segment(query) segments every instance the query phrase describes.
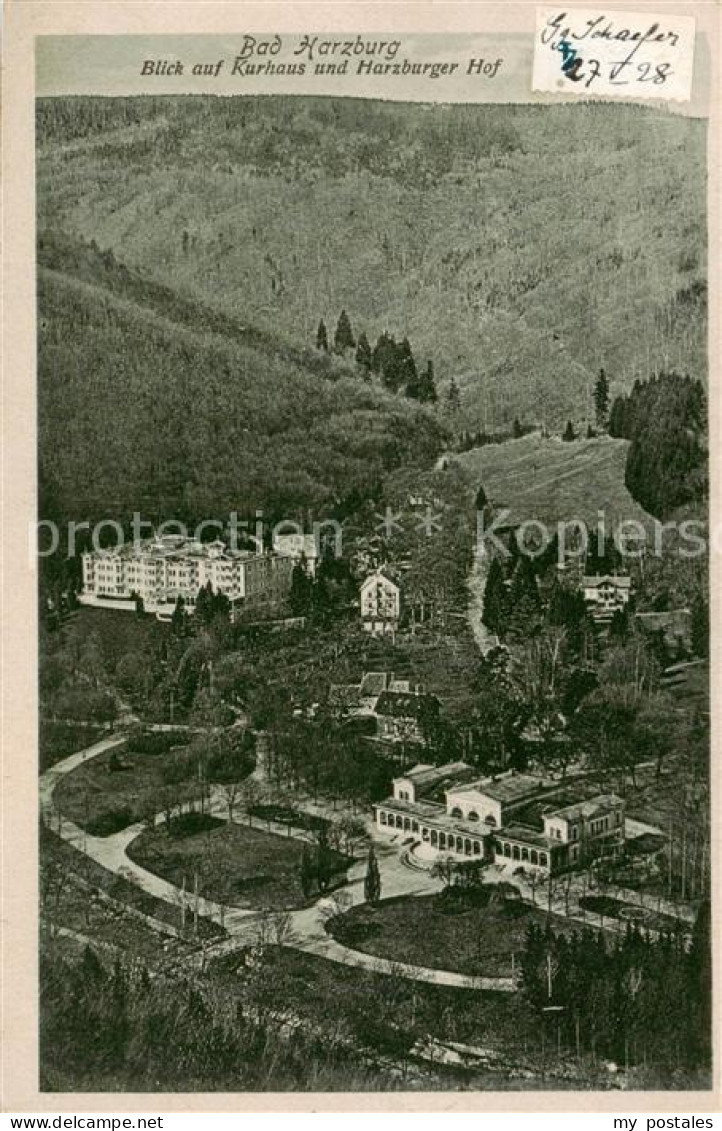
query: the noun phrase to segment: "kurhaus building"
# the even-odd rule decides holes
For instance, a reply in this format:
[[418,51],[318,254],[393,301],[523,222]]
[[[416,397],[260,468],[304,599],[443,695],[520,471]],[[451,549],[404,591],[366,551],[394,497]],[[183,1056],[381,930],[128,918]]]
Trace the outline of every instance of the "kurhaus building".
[[560,785],[536,776],[510,772],[494,778],[477,779],[471,767],[459,761],[438,767],[420,764],[393,782],[394,796],[375,806],[375,821],[379,830],[393,834],[404,833],[441,854],[462,858],[483,858],[505,867],[551,874],[570,867],[581,867],[595,857],[618,849],[624,838],[623,802],[618,796],[602,794],[560,806]]
[[203,543],[177,535],[167,535],[120,547],[83,553],[83,590],[79,600],[84,604],[116,608],[134,608],[135,598],[142,600],[145,610],[162,615],[171,615],[178,597],[182,597],[187,611],[193,613],[198,592],[210,583],[215,593],[223,593],[232,603],[281,598],[289,592],[294,561],[292,556],[274,553],[252,553],[228,549],[222,541]]

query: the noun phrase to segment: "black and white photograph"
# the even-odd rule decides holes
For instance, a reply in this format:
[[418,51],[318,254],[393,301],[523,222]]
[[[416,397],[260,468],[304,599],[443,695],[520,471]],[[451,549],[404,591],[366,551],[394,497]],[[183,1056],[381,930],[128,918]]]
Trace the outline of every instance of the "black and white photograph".
[[[573,7],[549,17],[535,43],[552,69],[554,92],[532,93],[533,11],[523,46],[492,34],[252,33],[199,37],[51,37],[37,39],[34,101],[37,473],[38,1086],[40,1093],[706,1093],[713,1089],[712,914],[715,844],[710,795],[710,544],[708,456],[708,110],[702,98],[665,94],[679,40],[670,14],[636,34],[613,12],[586,23]],[[83,67],[82,91],[57,77]]]

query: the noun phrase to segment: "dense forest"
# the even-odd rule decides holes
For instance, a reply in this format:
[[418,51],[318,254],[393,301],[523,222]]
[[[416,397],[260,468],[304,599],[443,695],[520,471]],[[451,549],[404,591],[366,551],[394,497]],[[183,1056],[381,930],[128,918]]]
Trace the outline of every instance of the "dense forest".
[[522,957],[523,982],[527,996],[542,1011],[551,1006],[565,1044],[612,1057],[619,1065],[663,1065],[669,1070],[709,1068],[712,1053],[710,903],[702,904],[690,947],[681,938],[662,934],[654,938],[632,927],[612,946],[590,931],[567,938],[531,925]]
[[612,406],[609,425],[610,435],[631,440],[625,471],[625,483],[631,494],[648,511],[661,519],[679,507],[705,498],[708,490],[707,469],[707,423],[705,391],[700,382],[677,374],[661,372],[647,382],[636,382],[629,395],[617,397]]
[[59,98],[38,101],[38,226],[90,238],[134,271],[293,347],[314,341],[320,318],[332,329],[342,308],[373,344],[385,333],[410,341],[422,365],[432,358],[439,398],[455,428],[504,429],[516,418],[555,425],[594,415],[593,386],[600,367],[606,367],[612,398],[663,367],[706,379],[705,122],[635,106],[459,106],[387,104],[353,99],[150,97],[121,99]]
[[168,516],[190,522],[212,517],[226,518],[234,510],[247,517],[259,507],[267,518],[303,515],[308,508],[331,510],[342,515],[377,492],[386,472],[395,466],[431,462],[443,445],[443,429],[422,405],[364,381],[353,362],[292,350],[272,338],[143,279],[96,250],[45,234],[39,244],[39,429],[43,519],[127,519],[138,509],[148,521]]
[[215,1091],[352,1090],[391,1085],[391,1077],[376,1065],[372,1074],[352,1044],[332,1043],[306,1026],[287,1036],[282,1035],[268,1005],[275,997],[270,984],[274,971],[260,967],[245,980],[242,1001],[209,986],[199,977],[178,978],[151,974],[146,968],[117,962],[109,970],[89,948],[80,962],[64,959],[51,951],[41,957],[40,987],[42,1008],[41,1034],[41,1087],[47,1091]]

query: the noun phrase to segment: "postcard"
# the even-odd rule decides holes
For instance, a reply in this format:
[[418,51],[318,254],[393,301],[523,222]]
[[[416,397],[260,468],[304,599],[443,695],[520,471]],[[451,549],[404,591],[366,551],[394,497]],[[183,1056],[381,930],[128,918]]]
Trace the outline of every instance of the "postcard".
[[5,1111],[718,1110],[713,894],[719,887],[719,775],[712,757],[714,667],[719,655],[714,435],[719,439],[719,9],[698,2],[561,5],[41,3],[8,3],[4,77],[4,736]]

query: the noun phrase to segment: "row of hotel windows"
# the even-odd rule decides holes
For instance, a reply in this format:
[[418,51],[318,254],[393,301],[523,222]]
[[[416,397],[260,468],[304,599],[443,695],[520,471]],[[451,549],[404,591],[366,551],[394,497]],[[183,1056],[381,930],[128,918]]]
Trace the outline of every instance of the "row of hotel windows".
[[[472,855],[482,855],[482,843],[476,840],[421,827],[422,839],[430,842],[431,846]],[[547,866],[548,856],[546,852],[529,849],[525,846],[505,844],[497,848],[496,854],[515,860],[527,861],[532,864]],[[409,817],[379,811],[379,824],[417,834],[420,830],[419,822]]]
[[[471,822],[476,822],[480,820],[479,815],[476,811],[472,810],[467,813],[465,818],[461,809],[457,807],[452,809],[450,814],[452,818],[459,819],[465,819]],[[485,817],[485,824],[492,826],[496,826],[497,822],[493,815],[489,814]]]
[[532,864],[547,865],[547,853],[543,852],[538,852],[534,849],[529,850],[526,846],[510,845],[506,842],[501,846],[497,846],[496,855],[516,860],[527,861]]
[[481,841],[445,833],[419,825],[418,821],[411,818],[380,811],[379,816],[380,824],[406,831],[417,833],[421,832],[422,840],[429,842],[432,847],[437,847],[442,850],[454,851],[468,855],[481,855],[483,848]]

